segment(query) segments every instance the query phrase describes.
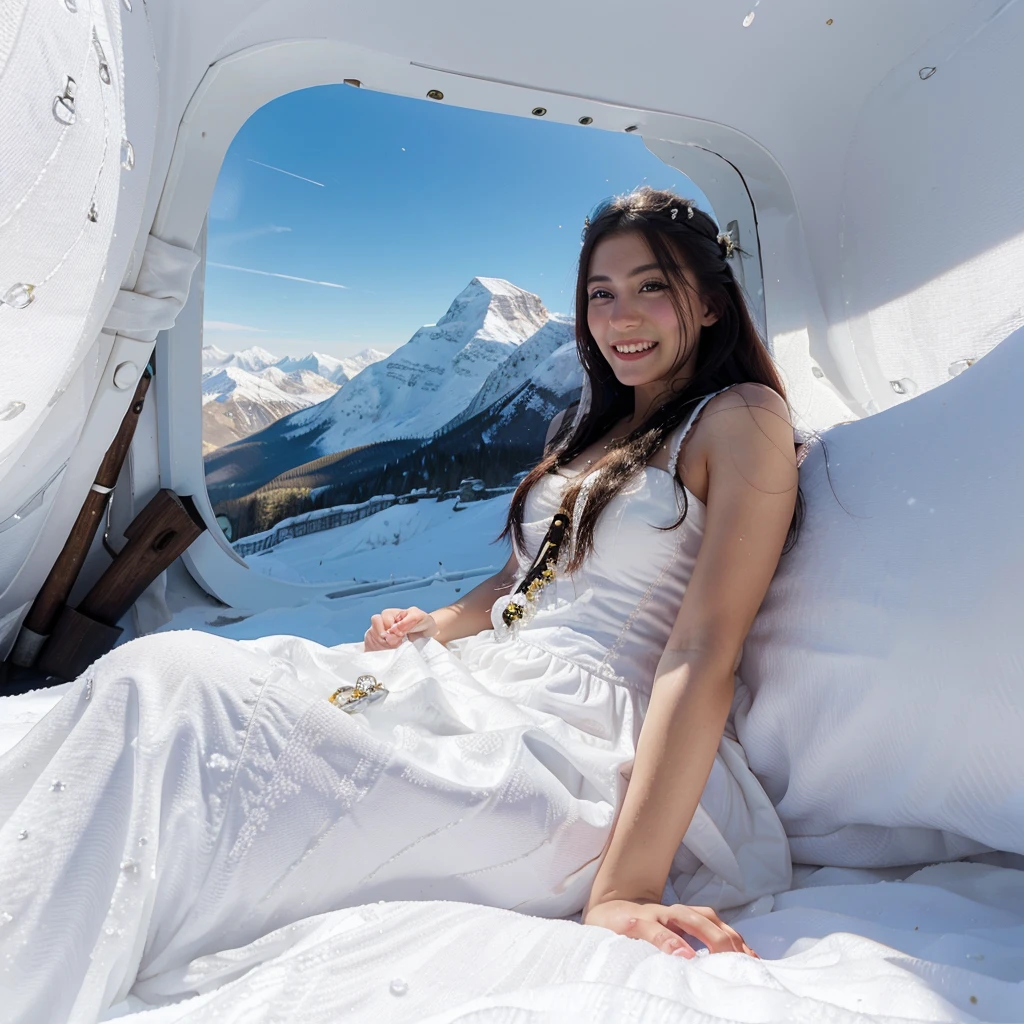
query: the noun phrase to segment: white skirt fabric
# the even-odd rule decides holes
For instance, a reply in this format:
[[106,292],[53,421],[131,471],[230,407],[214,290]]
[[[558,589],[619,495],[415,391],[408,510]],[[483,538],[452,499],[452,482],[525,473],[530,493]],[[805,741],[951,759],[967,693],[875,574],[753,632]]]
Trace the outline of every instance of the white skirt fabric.
[[[580,911],[623,796],[646,699],[621,682],[588,671],[604,658],[600,644],[563,627],[551,627],[503,644],[484,634],[445,648],[431,640],[404,644],[397,650],[366,655],[357,644],[330,649],[290,636],[241,643],[187,631],[133,641],[102,659],[0,764],[0,993],[7,1021],[89,1020],[130,993],[158,1003],[185,995],[176,987],[186,965],[204,956],[245,946],[279,928],[331,910],[381,900],[456,900],[556,917]],[[689,874],[678,882],[692,902],[736,905],[788,887],[790,867],[785,835],[735,743],[725,739],[703,802],[677,861]],[[370,671],[391,691],[386,701],[350,716],[326,700],[335,687]]]

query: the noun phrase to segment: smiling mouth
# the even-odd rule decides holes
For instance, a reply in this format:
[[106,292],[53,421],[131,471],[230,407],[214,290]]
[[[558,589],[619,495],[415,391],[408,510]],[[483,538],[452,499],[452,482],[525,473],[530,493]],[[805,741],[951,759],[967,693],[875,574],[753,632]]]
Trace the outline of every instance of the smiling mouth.
[[659,344],[655,341],[642,340],[633,342],[613,344],[611,349],[621,358],[638,358],[653,350]]

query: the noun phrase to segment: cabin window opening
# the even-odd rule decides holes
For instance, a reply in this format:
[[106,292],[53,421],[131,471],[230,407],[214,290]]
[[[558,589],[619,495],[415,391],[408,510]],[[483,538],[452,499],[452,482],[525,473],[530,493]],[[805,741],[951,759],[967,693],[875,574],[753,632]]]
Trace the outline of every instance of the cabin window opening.
[[549,420],[578,397],[581,377],[575,354],[573,317],[575,270],[584,218],[599,200],[644,184],[673,189],[713,213],[701,189],[627,133],[484,112],[335,85],[302,90],[276,99],[253,114],[231,142],[209,208],[206,248],[202,364],[204,470],[210,502],[225,538],[253,570],[282,581],[331,585],[338,596],[427,583],[438,593],[375,594],[377,604],[445,603],[505,563],[509,552],[496,543],[517,480],[538,460]]

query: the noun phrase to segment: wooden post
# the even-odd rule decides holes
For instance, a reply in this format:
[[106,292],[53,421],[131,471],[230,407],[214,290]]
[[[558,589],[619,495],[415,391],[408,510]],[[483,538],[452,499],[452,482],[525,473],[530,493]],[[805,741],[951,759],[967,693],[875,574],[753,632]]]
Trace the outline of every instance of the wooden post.
[[115,625],[157,576],[173,562],[206,528],[191,498],[181,498],[165,488],[153,498],[125,531],[128,542],[83,600],[77,610],[65,607],[59,615],[52,633],[39,655],[36,668],[43,674],[65,680],[76,678],[97,658],[111,649],[122,631]]
[[32,666],[65,604],[83,565],[128,452],[142,411],[152,375],[147,367],[139,380],[130,406],[113,441],[104,456],[89,492],[67,539],[36,597],[9,658],[13,664],[27,668]]

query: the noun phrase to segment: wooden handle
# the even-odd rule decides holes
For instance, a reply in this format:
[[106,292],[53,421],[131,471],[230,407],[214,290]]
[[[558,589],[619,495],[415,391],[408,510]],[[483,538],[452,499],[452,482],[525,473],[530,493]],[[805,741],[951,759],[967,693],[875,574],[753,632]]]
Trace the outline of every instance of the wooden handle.
[[128,542],[80,604],[78,611],[92,619],[113,626],[161,572],[189,547],[206,528],[189,499],[180,499],[172,490],[160,490],[125,531]]
[[110,492],[116,483],[134,435],[152,377],[147,369],[139,380],[131,404],[122,421],[116,436],[105,454],[95,477],[94,489],[90,490],[66,541],[37,595],[24,623],[25,627],[42,636],[49,635],[58,616],[65,604],[82,567],[103,516]]

